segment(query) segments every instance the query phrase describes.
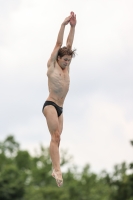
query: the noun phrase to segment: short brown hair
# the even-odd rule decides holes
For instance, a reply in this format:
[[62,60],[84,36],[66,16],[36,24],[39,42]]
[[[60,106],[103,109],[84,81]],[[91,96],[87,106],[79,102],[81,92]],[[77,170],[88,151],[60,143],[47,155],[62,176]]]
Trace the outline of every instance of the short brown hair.
[[71,57],[75,57],[75,53],[76,49],[72,50],[71,49],[64,46],[65,47],[60,48],[58,52],[58,56],[61,57],[63,57],[65,55],[70,55]]

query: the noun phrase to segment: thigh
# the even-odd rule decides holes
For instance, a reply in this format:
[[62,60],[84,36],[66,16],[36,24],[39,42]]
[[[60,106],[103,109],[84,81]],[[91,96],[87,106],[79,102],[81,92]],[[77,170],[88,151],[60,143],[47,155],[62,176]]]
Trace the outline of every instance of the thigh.
[[51,134],[55,133],[56,132],[60,133],[58,132],[60,132],[59,124],[59,120],[57,114],[57,112],[54,106],[50,105],[49,105],[45,107],[44,108],[43,112],[45,117],[46,117],[46,121],[47,121],[48,128]]
[[63,128],[63,112],[59,117],[59,131],[61,135]]

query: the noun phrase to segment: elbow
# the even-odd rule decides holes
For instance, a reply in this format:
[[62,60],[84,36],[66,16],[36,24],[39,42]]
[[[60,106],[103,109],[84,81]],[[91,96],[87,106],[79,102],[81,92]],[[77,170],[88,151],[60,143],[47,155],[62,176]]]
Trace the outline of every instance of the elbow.
[[61,48],[62,44],[62,43],[57,41],[56,46],[60,48]]

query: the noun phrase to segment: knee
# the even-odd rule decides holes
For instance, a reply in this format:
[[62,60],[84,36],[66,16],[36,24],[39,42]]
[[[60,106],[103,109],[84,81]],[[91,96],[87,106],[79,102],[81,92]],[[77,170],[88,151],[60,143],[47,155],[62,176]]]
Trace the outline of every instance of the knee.
[[61,139],[60,135],[58,131],[56,131],[56,132],[52,134],[52,142],[59,144]]

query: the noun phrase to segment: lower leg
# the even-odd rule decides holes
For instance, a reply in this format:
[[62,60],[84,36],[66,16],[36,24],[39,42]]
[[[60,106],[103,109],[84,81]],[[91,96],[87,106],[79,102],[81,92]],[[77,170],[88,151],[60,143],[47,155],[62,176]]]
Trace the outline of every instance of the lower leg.
[[62,176],[60,166],[60,161],[59,148],[59,144],[55,141],[51,139],[50,146],[50,156],[52,161],[53,169],[54,169],[56,174],[57,174],[59,179],[62,179]]

